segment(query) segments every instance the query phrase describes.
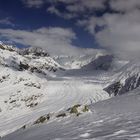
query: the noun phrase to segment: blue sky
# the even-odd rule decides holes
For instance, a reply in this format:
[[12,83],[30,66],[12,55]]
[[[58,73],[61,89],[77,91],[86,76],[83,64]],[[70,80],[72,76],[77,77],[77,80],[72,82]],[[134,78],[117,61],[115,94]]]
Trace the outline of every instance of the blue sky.
[[71,55],[81,53],[90,53],[97,49],[101,48],[119,57],[123,57],[125,58],[129,56],[133,57],[135,56],[139,56],[140,50],[140,8],[140,0],[121,0],[0,0],[0,38],[3,42],[5,40],[11,42],[18,45],[18,47],[24,46],[29,47],[40,47],[46,49],[50,52],[58,55],[63,54],[71,54]]
[[[22,1],[20,0],[1,0],[0,5],[0,18],[1,20],[6,18],[13,24],[0,24],[0,28],[9,28],[18,29],[29,30],[36,29],[42,27],[57,27],[68,28],[72,28],[75,33],[76,33],[77,37],[74,41],[73,39],[73,44],[77,46],[77,47],[90,48],[97,48],[99,47],[94,39],[94,37],[82,27],[77,26],[76,24],[76,20],[74,19],[65,19],[49,12],[47,12],[47,8],[49,7],[49,4],[46,4],[40,8],[31,7],[31,8],[26,7]],[[62,9],[63,11],[63,7],[61,7]],[[20,46],[22,45],[17,45]]]

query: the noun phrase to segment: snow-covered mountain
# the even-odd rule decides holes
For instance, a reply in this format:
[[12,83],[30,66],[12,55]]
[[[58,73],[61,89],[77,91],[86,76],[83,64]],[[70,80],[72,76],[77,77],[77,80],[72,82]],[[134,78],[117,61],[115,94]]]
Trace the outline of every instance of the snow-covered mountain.
[[31,72],[41,73],[47,75],[47,73],[56,72],[58,70],[62,70],[63,68],[55,61],[50,57],[48,53],[39,48],[20,49],[18,49],[12,46],[8,45],[6,45],[1,42],[0,45],[0,61],[1,65],[14,68],[14,69],[22,71],[25,70],[27,70]]
[[47,54],[43,51],[39,49],[29,49],[21,50],[5,44],[1,43],[0,52],[0,127],[0,136],[3,136],[12,132],[26,125],[31,124],[41,116],[45,114],[51,114],[55,119],[60,110],[64,111],[77,104],[85,105],[102,100],[106,99],[110,96],[103,90],[101,85],[96,84],[94,85],[87,80],[72,79],[64,78],[57,78],[57,73],[65,73],[64,68],[53,59]]
[[78,56],[80,57],[72,56],[55,56],[54,58],[57,62],[63,66],[68,69],[79,69],[83,66],[86,65],[92,61],[94,56],[86,55],[84,56]]
[[[6,45],[0,42],[0,135],[2,139],[11,140],[19,139],[20,138],[25,140],[42,138],[42,140],[59,139],[69,140],[71,138],[80,140],[83,139],[90,139],[97,138],[105,140],[109,138],[112,140],[116,135],[119,139],[119,134],[123,134],[128,133],[125,126],[125,130],[120,126],[114,128],[116,129],[111,131],[113,124],[117,125],[119,121],[127,121],[120,116],[126,113],[119,110],[120,106],[127,106],[127,100],[131,101],[131,97],[135,106],[127,110],[131,112],[130,119],[133,122],[132,114],[136,111],[137,114],[140,109],[133,110],[133,108],[139,104],[140,68],[140,64],[138,60],[128,61],[124,61],[113,57],[112,55],[103,53],[100,50],[93,55],[87,55],[75,58],[67,56],[63,57],[61,56],[53,58],[45,51],[40,48],[32,48],[20,49],[16,48],[11,45]],[[105,129],[103,131],[98,130],[104,128],[106,123],[109,128]],[[125,94],[124,96],[110,98],[115,95],[121,95]],[[114,108],[118,116],[118,118],[115,117]],[[135,103],[135,95],[137,99]],[[129,117],[129,113],[125,116]],[[139,131],[135,131],[137,135]],[[104,110],[103,106],[107,107]],[[59,132],[55,134],[56,130]],[[118,108],[116,106],[120,104]],[[112,123],[108,122],[111,120]],[[119,131],[120,127],[122,130]],[[122,136],[121,138],[126,138]],[[96,102],[100,103],[95,104]],[[16,133],[11,134],[12,132]]]
[[[89,54],[78,56],[55,56],[54,59],[56,61],[67,69],[80,69],[85,66],[93,62],[97,61],[101,58],[109,55],[108,53],[102,50],[94,50],[94,53],[93,54]],[[99,64],[96,63],[94,67],[97,67],[95,66]]]
[[140,62],[138,60],[134,60],[128,63],[119,70],[115,72],[116,73],[111,76],[112,80],[111,84],[110,84],[105,88],[105,92],[106,90],[110,95],[112,94],[116,96],[117,95],[125,94],[126,93],[130,91],[135,89],[140,86]]

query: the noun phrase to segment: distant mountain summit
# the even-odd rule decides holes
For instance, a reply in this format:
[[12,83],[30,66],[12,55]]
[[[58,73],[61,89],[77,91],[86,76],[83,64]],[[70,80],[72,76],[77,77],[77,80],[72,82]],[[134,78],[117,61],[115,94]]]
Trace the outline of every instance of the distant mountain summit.
[[40,48],[33,48],[19,49],[10,45],[5,45],[4,43],[0,42],[0,63],[5,66],[14,68],[14,69],[22,71],[23,70],[27,70],[33,72],[41,73],[43,74],[47,74],[49,72],[57,72],[55,71],[59,70],[63,68],[54,60],[50,56],[47,52]]
[[22,55],[27,55],[31,54],[35,56],[43,56],[41,57],[45,56],[43,57],[49,57],[50,56],[48,52],[39,47],[30,47],[28,48],[20,49],[19,53]]
[[[55,62],[56,61],[67,69],[69,70],[72,69],[78,69],[76,70],[89,66],[91,63],[92,67],[93,68],[89,67],[92,68],[89,70],[93,70],[98,69],[97,67],[102,64],[103,66],[103,63],[107,63],[109,64],[110,62],[110,65],[112,61],[111,57],[112,59],[112,55],[106,53],[101,50],[95,50],[94,54],[89,54],[78,56],[58,56],[54,57]],[[106,60],[109,56],[111,61],[107,62]],[[100,60],[103,58],[104,58],[104,60]],[[106,68],[102,67],[101,70],[102,68],[104,69]]]

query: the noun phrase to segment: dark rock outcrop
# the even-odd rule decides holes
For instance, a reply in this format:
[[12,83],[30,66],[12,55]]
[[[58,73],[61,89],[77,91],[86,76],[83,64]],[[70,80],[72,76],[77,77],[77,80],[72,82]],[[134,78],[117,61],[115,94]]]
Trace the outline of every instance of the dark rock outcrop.
[[135,74],[137,75],[134,75],[126,79],[124,83],[121,83],[121,81],[116,82],[110,85],[104,89],[106,91],[110,94],[108,95],[113,95],[111,94],[115,95],[113,96],[120,95],[124,94],[130,91],[135,89],[140,86],[140,78],[139,74]]

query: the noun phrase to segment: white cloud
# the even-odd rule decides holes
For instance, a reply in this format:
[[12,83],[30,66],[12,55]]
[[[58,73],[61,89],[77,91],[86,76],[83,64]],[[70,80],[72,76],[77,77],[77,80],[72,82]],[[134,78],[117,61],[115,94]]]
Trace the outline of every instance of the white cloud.
[[65,19],[70,19],[78,16],[76,15],[78,14],[70,13],[66,13],[60,12],[55,6],[51,6],[46,10],[52,14],[54,14]]
[[36,47],[40,47],[46,49],[50,54],[55,55],[76,55],[81,53],[81,49],[79,49],[73,45],[72,44],[72,40],[76,38],[76,36],[74,32],[70,29],[65,29],[57,27],[51,28],[51,27],[49,28],[40,28],[35,30],[29,31],[23,30],[5,29],[0,29],[0,33],[1,37],[5,37],[12,41],[28,46]]
[[95,29],[97,25],[100,26],[104,26],[104,22],[103,18],[99,17],[101,18],[93,16],[92,16],[90,18],[82,20],[78,20],[77,23],[78,26],[85,26],[85,29],[90,33],[93,35],[95,34]]
[[[94,10],[101,9],[105,8],[104,2],[107,0],[51,0],[50,3],[52,3],[53,7],[55,7],[55,11],[53,13],[59,16],[70,19],[70,18],[74,18],[83,15],[81,14],[86,12],[88,13],[92,13]],[[65,10],[68,12],[61,12],[61,10],[56,6],[58,6],[60,2],[64,4],[65,6]],[[49,11],[52,13],[52,11],[48,10]],[[50,9],[50,8],[51,7],[47,8]],[[57,8],[57,13],[56,11]],[[58,13],[59,11],[59,15]]]
[[[47,7],[47,11],[51,13],[52,14],[56,14],[56,15],[64,18],[67,19],[75,18],[76,17],[81,16],[81,12],[85,12],[86,11],[90,13],[94,11],[94,10],[101,9],[105,8],[104,2],[107,0],[21,0],[26,7],[30,8],[34,7],[35,8],[39,8],[46,4],[47,3],[51,4],[49,5],[51,6]],[[59,9],[59,5],[62,4],[63,4],[64,8],[62,12],[61,10],[63,9]]]
[[140,51],[140,10],[137,8],[140,7],[140,1],[138,0],[112,0],[110,3],[112,9],[119,11],[116,13],[104,13],[102,16],[98,17],[92,15],[85,19],[77,21],[78,25],[85,27],[86,30],[94,36],[99,45],[110,51],[116,55],[122,58],[132,59],[136,57],[139,57]]
[[[96,39],[97,42],[103,47],[120,57],[125,58],[134,58],[139,56],[140,52],[140,12],[139,10],[135,10],[135,11],[128,12],[125,14],[106,14],[99,18],[97,18],[93,17],[89,19],[91,20],[85,21],[85,28],[92,34],[93,34]],[[104,28],[98,32],[95,32],[95,29],[96,25],[100,26],[104,26]]]
[[104,4],[105,0],[81,0],[79,1],[73,1],[73,3],[72,3],[66,7],[67,10],[71,12],[75,12],[79,13],[80,12],[85,12],[85,10],[92,10],[97,9],[104,8]]
[[[77,20],[77,25],[83,26],[85,30],[87,30],[96,40],[100,46],[105,48],[118,56],[126,58],[128,57],[131,58],[138,57],[140,52],[140,0],[44,0],[44,2],[50,3],[51,6],[48,9],[49,12],[57,15],[61,17],[69,19],[74,17],[76,22]],[[63,4],[64,8],[63,10],[58,8],[60,4]],[[97,10],[101,12],[99,15],[95,15],[95,10]],[[101,11],[106,8],[105,12]],[[107,3],[105,5],[105,1],[106,2],[108,2],[108,6]]]
[[124,11],[122,12],[134,10],[137,8],[140,8],[140,0],[111,0],[110,3],[110,4],[112,8],[113,9],[119,11]]
[[31,8],[33,7],[38,8],[42,7],[45,2],[44,0],[22,0],[23,3],[26,7]]
[[11,20],[11,18],[7,17],[8,18],[0,19],[0,24],[7,25],[15,26]]

